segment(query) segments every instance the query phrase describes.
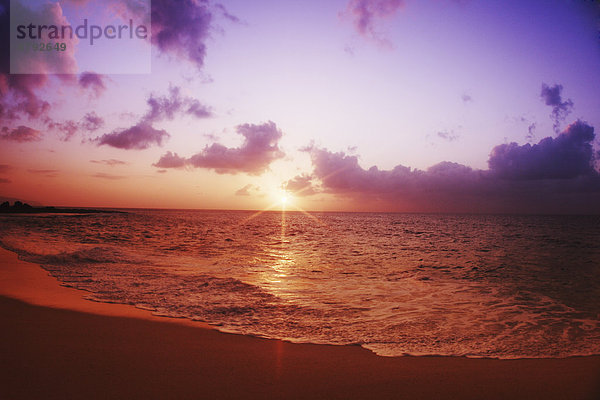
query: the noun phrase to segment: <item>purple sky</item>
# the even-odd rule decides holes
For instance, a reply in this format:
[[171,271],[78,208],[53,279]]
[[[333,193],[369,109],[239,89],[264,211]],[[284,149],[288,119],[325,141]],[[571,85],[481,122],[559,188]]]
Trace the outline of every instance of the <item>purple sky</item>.
[[[77,69],[81,66],[108,65],[126,56],[101,43],[94,53],[78,48],[37,65],[43,73],[59,65],[72,74],[9,75],[8,70],[8,1],[2,0],[2,69],[0,89],[0,196],[63,205],[140,207],[261,209],[278,202],[286,189],[293,206],[311,210],[375,210],[398,211],[599,213],[600,209],[599,142],[593,128],[600,126],[600,6],[590,1],[453,1],[449,0],[231,1],[216,2],[189,0],[175,3],[164,0],[152,0],[152,61],[150,74],[109,74]],[[72,0],[44,5],[54,20],[74,22],[97,9],[92,0]],[[124,1],[109,0],[106,8],[114,11],[113,20],[141,13]]]

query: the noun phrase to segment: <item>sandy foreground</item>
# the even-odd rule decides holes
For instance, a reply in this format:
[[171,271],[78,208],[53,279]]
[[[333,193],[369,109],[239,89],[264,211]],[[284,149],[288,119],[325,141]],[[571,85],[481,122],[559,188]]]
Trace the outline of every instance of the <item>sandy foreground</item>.
[[153,316],[149,312],[129,306],[94,302],[83,299],[85,292],[61,286],[39,266],[18,260],[16,254],[0,248],[0,399],[197,399],[201,398],[220,399],[234,398],[371,399],[600,399],[600,356],[563,359],[533,359],[511,360],[475,359],[455,357],[379,357],[357,346],[335,346],[300,344],[221,333],[201,323]]

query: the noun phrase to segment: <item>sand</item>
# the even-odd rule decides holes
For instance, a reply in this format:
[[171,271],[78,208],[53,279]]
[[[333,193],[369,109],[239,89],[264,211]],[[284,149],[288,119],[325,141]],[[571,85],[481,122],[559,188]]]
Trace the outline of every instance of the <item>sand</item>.
[[512,360],[470,359],[458,357],[380,357],[357,346],[336,346],[297,344],[218,332],[204,324],[185,320],[156,317],[145,311],[128,306],[93,302],[83,299],[85,292],[63,287],[38,266],[18,260],[14,253],[0,249],[0,316],[2,323],[0,331],[0,398],[5,399],[200,399],[254,398],[350,399],[357,398],[436,399],[600,399],[600,357],[576,357],[564,359],[532,359]]

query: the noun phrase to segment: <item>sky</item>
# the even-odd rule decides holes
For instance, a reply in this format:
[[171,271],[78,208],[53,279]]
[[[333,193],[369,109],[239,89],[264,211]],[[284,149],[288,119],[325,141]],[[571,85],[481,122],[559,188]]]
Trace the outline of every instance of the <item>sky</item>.
[[[2,68],[0,74],[0,197],[58,206],[211,209],[299,209],[313,211],[357,211],[507,213],[600,213],[600,141],[595,130],[600,124],[600,9],[598,1],[536,0],[524,1],[427,0],[251,1],[153,0],[149,11],[146,0],[76,0],[24,2],[0,0]],[[150,26],[148,37],[136,41],[99,39],[95,46],[86,46],[86,39],[55,40],[66,44],[67,52],[52,52],[44,58],[18,59],[11,51],[11,17],[33,18],[37,11],[52,23],[78,25],[84,17],[103,25],[132,21]]]

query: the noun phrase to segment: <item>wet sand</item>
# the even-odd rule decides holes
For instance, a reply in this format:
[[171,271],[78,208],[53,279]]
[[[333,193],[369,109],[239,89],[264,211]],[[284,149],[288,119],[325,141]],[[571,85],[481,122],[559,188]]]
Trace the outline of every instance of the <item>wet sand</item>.
[[23,399],[194,398],[232,398],[373,399],[377,398],[416,399],[600,399],[600,356],[563,359],[532,359],[512,360],[470,359],[459,357],[380,357],[357,346],[337,346],[294,344],[281,341],[221,333],[201,323],[152,316],[150,312],[123,305],[99,303],[83,299],[85,292],[63,287],[38,266],[18,260],[14,253],[0,249],[0,317],[2,321],[0,332],[0,398]]

